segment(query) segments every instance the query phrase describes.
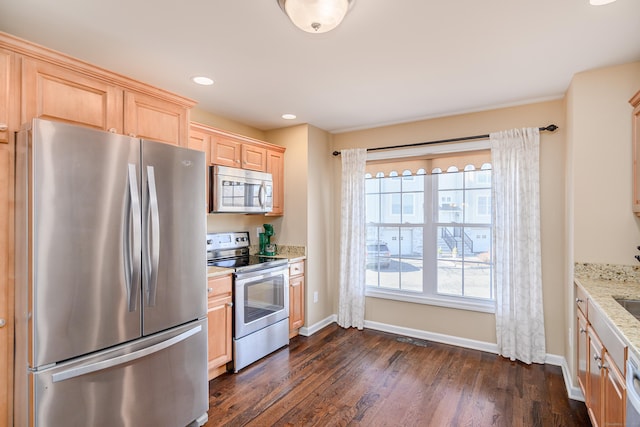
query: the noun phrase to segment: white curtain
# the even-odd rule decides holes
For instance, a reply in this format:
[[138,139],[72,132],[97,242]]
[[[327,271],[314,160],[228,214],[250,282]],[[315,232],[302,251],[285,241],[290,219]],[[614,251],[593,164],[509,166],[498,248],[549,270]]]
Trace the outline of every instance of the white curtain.
[[544,363],[546,354],[545,343],[541,271],[539,189],[539,131],[536,127],[492,133],[490,137],[493,171],[493,215],[495,263],[494,274],[496,289],[496,326],[498,350],[502,356],[528,363]]
[[341,151],[342,167],[341,206],[340,278],[339,283],[339,292],[338,325],[345,328],[353,327],[364,329],[365,281],[366,253],[365,240],[366,236],[365,215],[365,181],[366,149],[350,149]]

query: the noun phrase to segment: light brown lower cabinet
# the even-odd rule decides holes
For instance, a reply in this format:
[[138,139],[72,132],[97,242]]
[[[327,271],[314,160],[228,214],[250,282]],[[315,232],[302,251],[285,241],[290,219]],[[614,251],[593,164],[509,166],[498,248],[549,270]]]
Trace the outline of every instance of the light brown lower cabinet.
[[226,275],[210,278],[208,280],[208,309],[207,313],[208,323],[208,379],[210,380],[226,372],[226,364],[232,360],[232,321],[233,317],[232,288],[232,275]]
[[626,414],[626,387],[623,373],[627,355],[627,347],[617,334],[604,320],[605,316],[588,297],[583,288],[576,284],[577,321],[576,325],[577,371],[578,382],[585,396],[585,402],[593,427],[603,427],[624,426]]
[[604,351],[602,344],[591,327],[588,327],[589,359],[588,368],[587,391],[586,399],[588,411],[594,427],[601,425],[602,419],[602,387],[603,383],[602,378],[602,359]]
[[289,271],[289,337],[291,338],[298,335],[300,329],[304,324],[304,307],[305,303],[304,276],[304,260],[296,262],[290,264]]
[[626,389],[624,377],[614,364],[609,354],[605,352],[603,367],[603,421],[603,426],[625,426],[626,400]]

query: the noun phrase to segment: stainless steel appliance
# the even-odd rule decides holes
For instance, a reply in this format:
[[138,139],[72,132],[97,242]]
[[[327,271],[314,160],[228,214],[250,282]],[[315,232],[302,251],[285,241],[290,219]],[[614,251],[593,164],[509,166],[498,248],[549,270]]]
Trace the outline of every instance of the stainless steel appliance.
[[289,291],[288,260],[249,254],[250,241],[248,232],[207,234],[207,256],[209,265],[231,268],[235,269],[233,293],[234,304],[233,349],[233,370],[236,372],[289,343]]
[[209,167],[209,204],[212,213],[267,213],[273,210],[273,191],[272,175],[268,173],[216,165]]
[[640,427],[640,363],[637,357],[629,350],[626,369],[626,393],[627,397],[626,406],[626,427]]
[[204,153],[126,136],[37,119],[18,133],[16,163],[16,343],[15,426],[159,426],[178,427],[206,423],[208,406],[205,239],[206,217],[202,195],[205,191],[206,170]]

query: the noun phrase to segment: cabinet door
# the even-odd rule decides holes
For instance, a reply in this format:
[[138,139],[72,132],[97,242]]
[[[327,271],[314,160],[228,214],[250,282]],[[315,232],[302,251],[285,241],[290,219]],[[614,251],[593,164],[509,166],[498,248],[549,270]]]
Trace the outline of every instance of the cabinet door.
[[625,426],[625,421],[626,388],[624,379],[621,373],[615,366],[613,361],[605,351],[604,360],[604,385],[604,397],[603,404],[604,408],[603,419],[603,426]]
[[226,138],[218,136],[212,136],[211,145],[211,163],[213,164],[238,168],[241,167],[241,150],[242,144],[236,141]]
[[14,348],[13,341],[13,281],[9,278],[13,276],[12,270],[13,252],[13,240],[11,224],[12,214],[10,207],[10,200],[12,200],[13,184],[13,160],[11,144],[0,144],[0,425],[13,425],[12,418],[13,372],[13,352]]
[[586,399],[588,394],[587,389],[587,380],[588,358],[589,358],[588,351],[587,321],[583,314],[578,309],[577,314],[577,323],[576,327],[577,333],[577,376],[579,385]]
[[206,160],[205,164],[207,166],[203,172],[205,176],[205,193],[203,196],[207,205],[207,212],[209,212],[210,206],[208,206],[209,200],[208,196],[209,186],[209,180],[207,174],[208,173],[207,168],[210,163],[210,142],[211,138],[209,134],[200,131],[192,128],[189,133],[188,148],[196,150],[205,152]]
[[130,136],[187,147],[188,143],[189,116],[187,108],[170,102],[143,94],[132,92],[125,92],[124,133]]
[[89,127],[101,130],[110,130],[117,133],[122,133],[123,126],[122,107],[122,90],[99,80],[93,79],[85,75],[50,64],[31,59],[23,59],[23,91],[24,95],[21,121],[26,122],[34,118],[45,118]]
[[208,302],[208,378],[211,380],[227,369],[219,369],[232,359],[232,321],[233,317],[232,308],[232,279],[231,275],[208,278],[207,284]]
[[597,427],[601,425],[602,415],[602,379],[603,347],[599,339],[591,327],[588,327],[588,336],[589,352],[588,367],[587,390],[588,396],[585,397],[588,410],[593,426]]
[[266,171],[272,174],[273,180],[273,207],[272,211],[266,215],[270,216],[281,216],[284,212],[284,153],[279,151],[267,150],[266,159]]
[[266,149],[262,147],[246,144],[242,144],[241,150],[242,156],[242,168],[246,169],[259,171],[264,172],[266,171],[267,158],[266,153]]
[[222,298],[210,298],[209,303],[207,316],[208,320],[208,364],[209,380],[215,377],[219,367],[224,365],[232,359],[232,298],[230,296]]
[[289,284],[290,288],[289,295],[290,299],[289,316],[289,320],[290,338],[298,334],[298,329],[304,325],[304,276],[301,275],[290,277]]
[[14,53],[6,50],[0,49],[0,143],[9,143],[13,134],[19,128],[19,113],[20,109],[19,100],[19,69],[16,68],[17,64]]

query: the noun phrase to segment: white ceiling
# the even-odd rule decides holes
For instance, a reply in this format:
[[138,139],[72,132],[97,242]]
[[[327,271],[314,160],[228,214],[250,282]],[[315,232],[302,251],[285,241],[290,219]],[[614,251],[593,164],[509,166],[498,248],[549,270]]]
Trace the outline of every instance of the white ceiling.
[[[293,27],[274,0],[0,0],[0,29],[108,69],[197,100],[198,108],[265,130],[306,122],[332,133],[562,97],[575,73],[595,68],[640,60],[640,0],[622,0],[600,7],[590,6],[587,0],[358,0],[339,28],[324,34],[308,34]],[[216,84],[200,88],[189,80],[193,75],[210,75]],[[281,119],[283,113],[295,113],[298,118],[292,122]]]

